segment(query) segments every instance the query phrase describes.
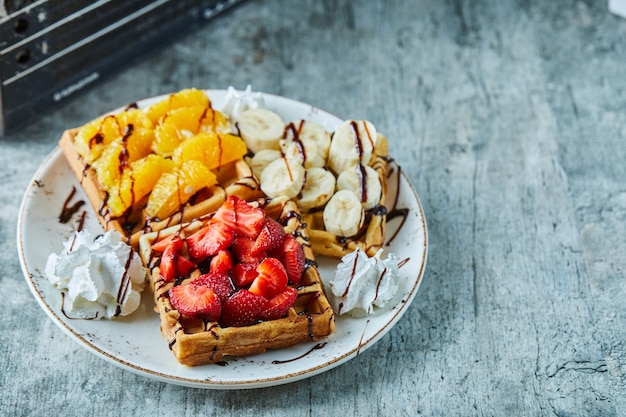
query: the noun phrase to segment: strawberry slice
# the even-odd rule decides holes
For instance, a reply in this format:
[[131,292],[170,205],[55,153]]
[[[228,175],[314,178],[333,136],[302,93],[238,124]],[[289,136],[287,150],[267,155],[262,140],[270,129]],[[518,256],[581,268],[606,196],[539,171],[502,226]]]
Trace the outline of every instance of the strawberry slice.
[[175,245],[175,250],[178,251],[182,250],[183,241],[181,237],[177,234],[172,234],[168,236],[157,242],[152,245],[152,250],[160,253],[164,252],[167,247],[172,244]]
[[264,310],[268,301],[263,297],[252,293],[245,289],[241,289],[236,292],[223,303],[221,319],[220,324],[224,326],[239,326],[249,324],[259,319],[258,314]]
[[218,272],[227,275],[230,273],[233,267],[233,260],[230,251],[224,249],[219,251],[210,261],[209,270],[212,272]]
[[212,219],[208,225],[193,234],[186,239],[189,253],[193,259],[202,259],[216,254],[220,251],[228,248],[234,240],[234,231],[227,225]]
[[288,275],[290,282],[297,286],[305,270],[306,260],[302,246],[293,235],[289,234],[285,238],[281,247],[273,251],[270,255],[278,258],[283,264]]
[[236,287],[241,288],[246,286],[252,282],[258,275],[257,269],[258,263],[251,264],[247,263],[238,263],[233,266],[232,273],[232,278],[234,283]]
[[280,293],[286,288],[288,281],[287,273],[281,262],[275,258],[265,258],[256,269],[258,273],[258,275],[251,284],[249,288],[249,291],[257,295],[263,296],[267,299],[271,299]]
[[285,290],[270,300],[263,311],[258,316],[263,320],[271,320],[283,317],[294,303],[298,295],[298,290],[292,287],[287,287]]
[[[173,243],[166,247],[160,260],[159,268],[159,272],[162,278],[167,282],[181,276],[185,276],[191,272],[195,268],[195,264],[184,257],[179,251],[177,243]],[[181,243],[180,247],[182,247],[182,238]]]
[[226,300],[234,291],[235,289],[228,275],[218,272],[209,272],[209,273],[201,275],[193,280],[190,284],[203,285],[208,287],[213,290],[222,302]]
[[227,225],[234,230],[238,235],[253,239],[257,237],[265,221],[265,212],[261,209],[248,204],[245,200],[235,196],[230,196],[226,201],[216,212],[213,218]]
[[251,255],[264,255],[270,251],[282,245],[285,237],[285,232],[283,226],[275,220],[268,217],[265,221],[258,236],[255,241],[255,243],[250,251]]
[[187,284],[179,285],[172,287],[169,291],[170,302],[174,308],[184,315],[210,321],[214,321],[218,320],[221,314],[221,303],[219,298],[212,289],[205,285],[194,281]]
[[236,260],[241,263],[257,264],[264,258],[264,254],[258,255],[252,255],[251,251],[255,244],[255,240],[241,236],[235,238],[231,247],[231,252],[235,259]]

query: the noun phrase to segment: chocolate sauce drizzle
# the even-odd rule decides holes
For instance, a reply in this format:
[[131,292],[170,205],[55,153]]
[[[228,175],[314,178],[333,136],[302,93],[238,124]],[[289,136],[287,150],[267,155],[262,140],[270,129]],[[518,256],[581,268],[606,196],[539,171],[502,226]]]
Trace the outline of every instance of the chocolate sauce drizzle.
[[58,221],[64,224],[69,222],[74,214],[86,203],[82,200],[78,201],[72,205],[70,205],[70,202],[74,196],[76,192],[76,187],[73,186],[70,193],[64,202],[61,212],[58,217]]
[[275,364],[282,364],[292,362],[296,360],[301,359],[310,354],[315,350],[318,350],[324,348],[327,344],[327,342],[322,342],[315,345],[309,350],[303,354],[294,358],[289,359],[285,360],[274,360],[270,363]]

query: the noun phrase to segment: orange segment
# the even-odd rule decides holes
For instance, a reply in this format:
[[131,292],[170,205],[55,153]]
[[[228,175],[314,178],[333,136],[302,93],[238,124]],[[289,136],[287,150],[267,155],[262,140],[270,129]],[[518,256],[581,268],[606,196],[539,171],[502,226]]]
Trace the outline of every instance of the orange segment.
[[183,107],[193,107],[197,106],[205,108],[210,106],[210,100],[203,91],[196,89],[185,89],[170,95],[165,99],[149,107],[145,111],[147,115],[155,125],[168,111]]
[[121,216],[126,210],[144,197],[149,194],[163,173],[173,170],[173,162],[161,156],[152,154],[147,156],[132,163],[129,167],[121,176],[116,187],[111,189],[107,203],[111,216],[116,217]]
[[115,140],[124,136],[129,133],[129,126],[132,125],[132,130],[147,129],[153,129],[152,123],[142,111],[138,109],[130,109],[114,115],[110,115],[99,118],[83,126],[77,133],[74,140],[75,147],[77,151],[85,160],[88,165],[98,159],[106,147]]
[[155,184],[148,200],[146,211],[150,217],[163,220],[174,213],[192,197],[196,192],[205,187],[213,185],[217,182],[216,176],[201,162],[196,160],[191,160],[185,162],[176,169],[170,173],[164,173]]
[[240,159],[245,155],[247,151],[245,143],[240,137],[228,134],[207,133],[201,132],[195,136],[185,140],[178,146],[173,155],[173,161],[178,165],[190,160],[200,160],[208,169],[214,169],[236,160]]
[[155,139],[152,149],[157,153],[166,156],[171,156],[175,150],[182,141],[195,135],[199,132],[207,132],[230,133],[230,126],[227,117],[223,114],[208,107],[202,107],[197,106],[191,107],[178,108],[170,111],[162,118],[160,123],[155,130]]

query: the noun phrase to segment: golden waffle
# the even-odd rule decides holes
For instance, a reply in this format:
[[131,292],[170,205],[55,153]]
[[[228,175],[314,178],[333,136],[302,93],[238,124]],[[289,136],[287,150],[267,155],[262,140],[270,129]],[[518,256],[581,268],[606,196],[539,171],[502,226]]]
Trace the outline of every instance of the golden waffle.
[[79,129],[72,129],[64,132],[59,142],[61,148],[72,170],[81,184],[101,224],[105,230],[116,230],[126,237],[130,244],[136,248],[141,234],[147,231],[157,231],[172,225],[190,221],[207,213],[215,211],[226,199],[230,195],[235,195],[246,200],[252,200],[258,198],[262,195],[249,167],[242,158],[212,171],[217,175],[218,184],[204,188],[198,192],[174,214],[158,221],[151,221],[145,210],[147,196],[134,204],[131,210],[120,217],[112,218],[107,207],[107,193],[99,184],[95,171],[77,152],[74,145],[74,139]]
[[325,230],[323,218],[323,210],[317,210],[302,214],[302,221],[306,224],[310,239],[310,243],[314,253],[339,258],[350,253],[359,248],[371,256],[375,255],[384,244],[387,208],[385,207],[388,153],[388,143],[385,136],[378,134],[378,139],[369,164],[379,175],[382,185],[382,192],[379,205],[367,211],[363,227],[355,236],[349,237],[337,236]]
[[[323,287],[316,265],[313,252],[307,244],[307,231],[301,221],[295,203],[284,199],[258,201],[268,215],[283,224],[286,232],[295,236],[303,246],[308,265],[297,287],[298,295],[294,305],[285,317],[238,327],[222,327],[216,322],[206,322],[200,319],[192,319],[179,313],[170,302],[168,292],[175,281],[166,282],[160,277],[158,265],[160,261],[158,254],[152,253],[152,245],[172,234],[179,234],[183,237],[188,236],[202,227],[210,216],[159,231],[145,234],[140,238],[139,245],[140,254],[144,262],[150,269],[150,282],[155,302],[155,310],[160,314],[161,324],[161,332],[178,361],[182,364],[191,366],[219,362],[225,357],[258,354],[270,349],[292,346],[304,341],[317,340],[331,334],[334,329],[334,313],[324,294]],[[198,273],[193,273],[185,282],[194,278]]]

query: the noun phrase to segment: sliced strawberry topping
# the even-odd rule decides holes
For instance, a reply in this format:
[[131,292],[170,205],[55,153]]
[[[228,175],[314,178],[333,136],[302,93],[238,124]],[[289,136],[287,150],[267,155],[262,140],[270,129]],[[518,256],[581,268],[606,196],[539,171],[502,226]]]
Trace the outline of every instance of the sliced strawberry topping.
[[275,258],[265,258],[259,265],[257,268],[258,275],[254,280],[250,286],[249,291],[255,294],[263,296],[267,299],[271,299],[280,293],[286,288],[288,281],[288,276],[281,262]]
[[212,289],[205,285],[194,281],[187,284],[174,286],[169,290],[170,301],[175,309],[179,311],[180,313],[191,317],[195,317],[210,321],[215,321],[219,319],[221,312],[221,303],[219,298]]
[[[187,275],[195,268],[195,264],[187,259],[177,250],[178,244],[175,242],[166,247],[161,258],[159,268],[159,272],[162,278],[166,281],[170,281],[178,277]],[[180,240],[182,246],[182,240]]]
[[265,221],[265,212],[261,209],[248,204],[245,200],[235,196],[230,196],[222,206],[215,212],[214,219],[224,223],[233,229],[238,235],[253,239],[257,237]]
[[229,250],[223,249],[225,250],[221,250],[211,259],[209,268],[211,272],[218,272],[227,275],[229,274],[233,267],[233,261],[232,256]]
[[289,234],[285,238],[282,245],[279,249],[272,251],[271,256],[277,257],[283,264],[287,272],[289,279],[294,285],[298,284],[305,269],[306,260],[302,246],[293,235]]
[[285,237],[285,232],[283,226],[279,223],[271,218],[267,217],[261,230],[250,252],[252,256],[259,255],[264,255],[270,251],[282,245]]
[[200,276],[193,280],[190,284],[203,285],[211,288],[220,299],[221,301],[225,301],[235,290],[231,281],[228,275],[223,273],[215,272],[210,272]]
[[264,258],[265,254],[257,255],[252,255],[251,251],[255,244],[255,240],[244,237],[236,237],[231,247],[231,252],[234,257],[237,261],[242,263],[257,264]]
[[258,275],[257,268],[258,264],[238,263],[233,266],[232,273],[232,278],[234,283],[236,287],[241,288],[246,286],[252,282]]
[[227,249],[233,241],[234,237],[234,230],[225,224],[212,219],[208,225],[193,234],[186,239],[189,253],[193,259],[202,259],[216,254],[221,250]]
[[222,311],[222,315],[219,323],[224,326],[239,326],[251,323],[259,319],[259,313],[264,310],[268,301],[263,297],[252,293],[245,289],[241,289],[236,292],[223,303]]
[[283,317],[294,303],[298,295],[298,291],[292,287],[287,287],[284,291],[270,300],[263,311],[259,315],[260,318],[264,320],[271,320]]
[[157,242],[152,245],[152,249],[153,251],[161,253],[165,251],[166,248],[172,244],[175,246],[175,250],[178,251],[182,250],[183,240],[178,234],[172,234],[168,236]]

